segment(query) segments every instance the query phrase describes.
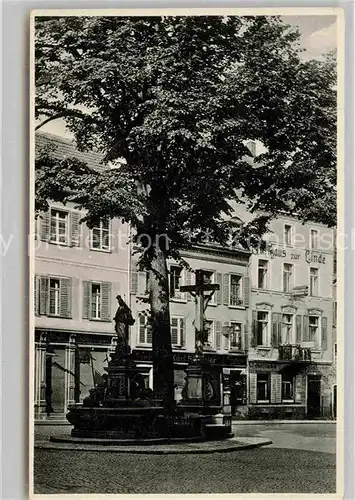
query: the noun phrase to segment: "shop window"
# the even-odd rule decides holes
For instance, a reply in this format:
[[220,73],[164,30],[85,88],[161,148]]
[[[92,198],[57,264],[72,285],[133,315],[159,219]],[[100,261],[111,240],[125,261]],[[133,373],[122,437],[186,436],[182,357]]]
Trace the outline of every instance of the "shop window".
[[294,380],[292,376],[287,375],[283,375],[282,378],[282,401],[290,401],[288,402],[294,401]]
[[269,402],[270,398],[270,379],[269,374],[257,374],[257,401],[260,402]]

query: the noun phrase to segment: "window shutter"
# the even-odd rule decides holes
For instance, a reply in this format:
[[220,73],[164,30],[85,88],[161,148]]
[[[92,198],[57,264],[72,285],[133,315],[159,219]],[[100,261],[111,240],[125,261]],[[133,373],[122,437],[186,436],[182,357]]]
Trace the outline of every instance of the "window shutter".
[[223,277],[223,304],[229,306],[229,302],[230,286],[230,275],[228,274],[224,274]]
[[248,337],[249,331],[249,324],[247,320],[244,326],[244,350],[247,351],[249,347]]
[[61,278],[60,281],[60,315],[61,317],[70,318],[71,316],[71,300],[72,302],[71,293],[71,279],[69,278]]
[[222,325],[221,321],[216,320],[215,324],[216,332],[216,349],[219,350],[221,349],[221,335]]
[[303,401],[303,393],[302,389],[303,379],[302,374],[296,374],[295,379],[295,402],[298,403],[302,403]]
[[101,286],[102,301],[101,304],[101,320],[104,321],[111,321],[111,283],[107,282],[103,282]]
[[258,311],[254,310],[252,312],[252,329],[251,333],[250,346],[252,347],[256,347],[257,345],[257,312]]
[[178,343],[178,318],[174,317],[172,317],[171,320],[171,341],[172,345],[177,345]]
[[138,273],[136,270],[132,270],[131,275],[131,293],[135,295],[138,293]]
[[281,374],[277,373],[271,373],[271,387],[270,402],[273,403],[281,403],[281,389],[282,383],[281,378]]
[[216,282],[219,286],[219,290],[216,291],[216,302],[218,305],[222,304],[222,291],[223,283],[222,285],[223,279],[223,277],[222,273],[216,273]]
[[146,333],[147,337],[146,341],[148,344],[152,344],[152,325],[150,320],[151,319],[147,317],[146,322]]
[[185,318],[181,318],[180,321],[180,343],[182,347],[185,347],[186,343],[186,322]]
[[47,315],[48,313],[48,308],[49,302],[48,298],[49,288],[49,282],[48,277],[42,277],[44,276],[40,277],[40,295],[39,314],[42,315]]
[[34,307],[34,313],[37,317],[39,314],[39,283],[38,278],[36,275],[34,278],[34,303],[33,301]]
[[302,335],[302,316],[300,315],[296,315],[296,342],[297,344],[301,343]]
[[280,313],[278,313],[277,326],[277,341],[278,345],[281,344],[282,338],[282,314]]
[[91,283],[84,280],[83,285],[83,318],[85,319],[89,319],[90,311],[90,305],[91,287]]
[[257,402],[257,374],[255,373],[250,373],[249,376],[249,403],[252,404],[256,404]]
[[139,344],[144,344],[146,335],[145,336],[146,330],[146,316],[142,314],[139,314],[139,323],[138,321],[139,329]]
[[81,227],[79,222],[80,220],[80,213],[78,212],[71,212],[70,216],[71,224],[71,246],[80,246],[80,233]]
[[321,335],[321,347],[323,351],[326,351],[328,342],[327,339],[327,319],[326,317],[322,317],[321,322],[321,326],[322,330]]
[[243,279],[243,297],[244,305],[245,307],[249,307],[250,301],[250,277],[248,276],[244,276]]
[[[230,345],[229,336],[227,335],[222,336],[224,337],[224,346],[223,346],[225,350],[229,350],[229,343]],[[224,326],[229,326],[229,322],[224,322]]]
[[274,348],[278,347],[278,313],[272,313],[272,340],[271,344]]
[[138,274],[138,295],[145,295],[147,291],[147,273],[144,271],[139,271]]
[[[191,271],[187,270],[186,271],[186,285],[191,285],[192,283],[192,277],[193,273]],[[193,301],[193,297],[190,292],[186,292],[186,297],[187,301]]]
[[40,230],[41,240],[45,241],[49,241],[50,237],[50,208],[49,211],[42,214],[42,216],[40,224]]
[[303,340],[305,341],[309,341],[309,319],[307,315],[304,315],[303,318]]

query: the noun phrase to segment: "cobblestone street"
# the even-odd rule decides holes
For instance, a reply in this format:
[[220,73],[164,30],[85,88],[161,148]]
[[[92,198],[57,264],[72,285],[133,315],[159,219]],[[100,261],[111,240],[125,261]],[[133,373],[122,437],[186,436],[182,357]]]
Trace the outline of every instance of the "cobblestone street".
[[[96,452],[80,452],[61,450],[35,450],[35,493],[190,493],[268,493],[272,492],[289,493],[335,493],[335,424],[273,424],[234,425],[235,435],[268,437],[273,441],[272,445],[258,449],[207,455],[148,455]],[[54,429],[46,425],[36,430],[37,439],[45,439]],[[56,428],[56,435],[68,433],[68,427]]]

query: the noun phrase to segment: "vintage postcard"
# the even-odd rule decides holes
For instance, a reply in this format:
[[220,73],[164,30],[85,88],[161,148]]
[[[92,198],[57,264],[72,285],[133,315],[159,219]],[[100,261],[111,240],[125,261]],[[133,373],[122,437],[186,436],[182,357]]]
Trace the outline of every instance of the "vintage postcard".
[[344,22],[342,9],[285,9],[65,10],[34,11],[31,17],[31,224],[30,481],[32,497],[68,498],[72,495],[185,494],[250,496],[342,498],[344,483],[343,472],[344,238]]

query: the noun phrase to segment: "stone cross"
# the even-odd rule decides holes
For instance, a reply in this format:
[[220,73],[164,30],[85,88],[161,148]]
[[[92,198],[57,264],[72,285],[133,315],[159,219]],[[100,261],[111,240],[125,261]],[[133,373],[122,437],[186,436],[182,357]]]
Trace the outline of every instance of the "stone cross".
[[195,321],[196,337],[196,349],[199,353],[202,348],[204,341],[203,337],[204,327],[204,316],[207,306],[215,291],[218,291],[220,287],[219,284],[215,284],[208,282],[210,281],[209,277],[204,270],[198,269],[196,272],[196,281],[194,285],[185,285],[180,287],[180,291],[189,293],[196,298],[196,317]]

